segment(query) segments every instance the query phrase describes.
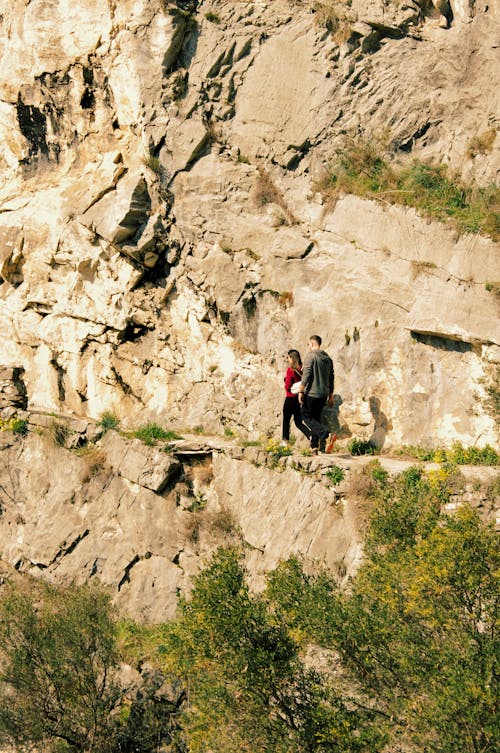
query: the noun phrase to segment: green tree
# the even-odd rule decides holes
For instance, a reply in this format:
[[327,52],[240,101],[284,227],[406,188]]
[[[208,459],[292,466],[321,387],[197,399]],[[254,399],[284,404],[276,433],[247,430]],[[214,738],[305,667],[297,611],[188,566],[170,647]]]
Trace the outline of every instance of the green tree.
[[305,664],[299,652],[299,646],[286,623],[277,617],[266,598],[250,594],[241,552],[231,548],[218,550],[209,567],[196,578],[190,599],[182,602],[179,618],[167,631],[164,649],[166,663],[185,676],[190,688],[190,704],[184,720],[191,751],[251,751],[255,753],[335,753],[376,753],[385,737],[370,724],[371,713],[347,705],[325,676]]
[[29,589],[7,585],[0,604],[0,641],[1,663],[0,709],[0,742],[20,750],[35,746],[72,751],[108,751],[111,744],[112,713],[120,696],[120,691],[113,678],[118,659],[115,640],[115,630],[108,596],[98,588],[78,587],[59,589],[41,583]]
[[326,574],[307,577],[293,561],[281,565],[270,577],[271,594],[282,620],[293,626],[294,633],[340,653],[348,682],[346,687],[357,686],[366,703],[376,701],[378,709],[391,719],[392,736],[404,738],[422,753],[486,753],[497,749],[500,724],[498,713],[498,619],[500,556],[498,537],[492,527],[482,522],[477,512],[464,505],[453,515],[440,513],[440,506],[449,500],[453,471],[446,468],[426,477],[420,469],[412,468],[390,483],[379,486],[367,537],[365,562],[348,589],[340,592]]

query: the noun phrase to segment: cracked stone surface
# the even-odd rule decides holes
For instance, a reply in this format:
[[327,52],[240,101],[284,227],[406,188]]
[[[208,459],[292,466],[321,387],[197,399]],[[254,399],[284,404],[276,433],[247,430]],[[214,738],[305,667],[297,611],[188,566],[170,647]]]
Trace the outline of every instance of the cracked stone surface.
[[[123,613],[145,622],[156,623],[173,616],[179,593],[188,593],[192,580],[219,545],[244,543],[252,588],[262,588],[265,574],[290,555],[303,555],[307,560],[323,563],[342,580],[354,574],[361,561],[363,529],[371,505],[357,496],[352,480],[372,458],[339,453],[315,457],[304,456],[298,446],[293,454],[275,462],[261,447],[243,446],[232,438],[191,436],[171,443],[169,454],[164,452],[163,443],[151,447],[112,431],[77,450],[54,445],[49,425],[55,417],[26,414],[31,431],[22,439],[7,431],[0,432],[0,572],[12,569],[60,584],[98,579],[110,588],[115,604]],[[498,477],[498,468],[462,466],[463,488],[452,497],[450,511],[465,500],[477,508],[485,519],[500,524],[497,505],[487,490]],[[399,474],[416,461],[380,456],[379,461],[390,474]],[[345,478],[333,488],[327,474],[332,465],[344,469]],[[94,430],[87,425],[68,422],[74,433],[82,436]],[[426,464],[428,470],[439,468],[438,464]]]
[[497,428],[487,406],[487,392],[500,357],[499,305],[495,285],[500,278],[499,247],[488,237],[457,234],[447,223],[431,222],[414,211],[348,196],[329,206],[315,189],[344,138],[361,136],[386,142],[400,164],[416,159],[446,163],[466,180],[485,186],[498,180],[498,6],[481,0],[423,0],[406,4],[356,0],[339,9],[339,34],[329,34],[308,1],[218,2],[218,24],[205,17],[211,6],[202,0],[190,15],[175,2],[85,0],[19,1],[0,3],[0,298],[0,366],[21,369],[28,408],[94,419],[111,410],[130,428],[151,419],[166,426],[222,432],[226,426],[252,439],[279,432],[285,352],[295,346],[304,354],[308,335],[318,331],[336,366],[336,403],[325,420],[345,437],[378,435],[387,449],[402,444],[498,444]]

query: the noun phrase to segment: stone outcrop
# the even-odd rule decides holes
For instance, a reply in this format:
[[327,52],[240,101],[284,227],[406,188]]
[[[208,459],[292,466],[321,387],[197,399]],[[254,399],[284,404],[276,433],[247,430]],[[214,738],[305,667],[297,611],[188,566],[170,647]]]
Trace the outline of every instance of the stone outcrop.
[[0,368],[0,409],[23,409],[27,408],[26,389],[22,377],[23,369],[14,367],[15,368]]
[[[359,486],[360,471],[371,458],[341,454],[309,458],[298,452],[278,459],[256,446],[243,446],[232,438],[197,437],[149,446],[111,430],[99,438],[99,427],[54,416],[25,413],[30,431],[24,439],[0,430],[0,539],[2,546],[0,573],[8,569],[46,579],[56,584],[81,583],[97,578],[108,587],[118,608],[131,617],[148,622],[159,622],[174,615],[179,593],[188,593],[193,576],[203,568],[217,545],[243,544],[253,589],[262,587],[265,574],[290,555],[302,556],[307,562],[324,564],[343,582],[355,573],[361,561],[363,529],[370,506]],[[451,507],[465,500],[478,507],[485,519],[494,521],[499,509],[488,490],[499,474],[496,468],[463,467],[463,482],[452,501]],[[390,474],[401,473],[412,461],[380,457],[380,461]],[[328,473],[332,466],[344,469],[345,478],[334,486]]]
[[233,428],[253,438],[278,432],[285,353],[292,346],[304,351],[308,335],[317,330],[336,363],[336,403],[325,419],[343,435],[377,436],[379,445],[497,442],[497,426],[485,406],[491,368],[499,359],[500,336],[496,287],[500,269],[498,245],[485,236],[463,235],[406,209],[346,196],[330,207],[316,190],[330,159],[347,137],[383,139],[399,163],[415,158],[446,163],[466,179],[486,186],[497,179],[499,149],[497,63],[498,8],[481,0],[442,0],[401,3],[355,0],[349,5],[288,0],[268,2],[175,2],[148,0],[133,2],[0,2],[0,137],[3,147],[0,157],[0,365],[22,368],[28,408],[94,418],[109,409],[131,426],[148,419],[178,427]]

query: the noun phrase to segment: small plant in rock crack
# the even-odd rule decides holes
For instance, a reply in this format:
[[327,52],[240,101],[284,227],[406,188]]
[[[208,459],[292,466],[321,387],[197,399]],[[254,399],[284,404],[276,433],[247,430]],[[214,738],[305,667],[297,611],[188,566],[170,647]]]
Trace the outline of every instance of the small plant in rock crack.
[[0,419],[0,430],[7,430],[11,431],[15,434],[20,434],[18,435],[25,436],[28,432],[28,421],[24,419],[21,419],[16,416],[14,416],[7,420]]
[[101,415],[99,420],[96,424],[106,432],[109,430],[117,429],[120,423],[120,421],[114,413],[110,411],[104,411]]
[[267,443],[264,449],[271,455],[276,458],[279,458],[284,456],[288,456],[292,454],[292,448],[287,444],[282,444],[279,440],[272,438]]
[[189,512],[196,512],[201,510],[205,508],[207,504],[207,500],[205,495],[200,491],[194,494],[194,498],[192,503],[189,508]]
[[206,20],[210,22],[211,23],[219,24],[220,22],[220,17],[215,13],[211,11],[208,11],[205,15]]
[[64,447],[69,436],[71,432],[68,426],[56,420],[52,420],[47,428],[47,432],[49,437],[53,444],[57,447]]
[[329,482],[329,486],[336,486],[344,480],[345,476],[345,471],[341,467],[334,465],[326,471],[325,475]]
[[162,167],[159,157],[150,154],[144,157],[143,160],[144,165],[153,171],[156,175],[160,175]]

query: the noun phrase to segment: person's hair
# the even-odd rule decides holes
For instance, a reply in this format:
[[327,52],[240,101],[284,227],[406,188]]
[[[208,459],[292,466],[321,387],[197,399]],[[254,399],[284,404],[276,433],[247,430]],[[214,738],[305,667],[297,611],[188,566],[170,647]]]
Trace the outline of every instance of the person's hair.
[[319,345],[317,346],[321,346],[322,342],[322,338],[318,335],[313,335],[309,337],[310,341],[313,341],[315,342]]
[[295,349],[292,349],[288,351],[288,355],[292,360],[293,368],[300,368],[302,367],[302,363],[301,358],[299,351]]

